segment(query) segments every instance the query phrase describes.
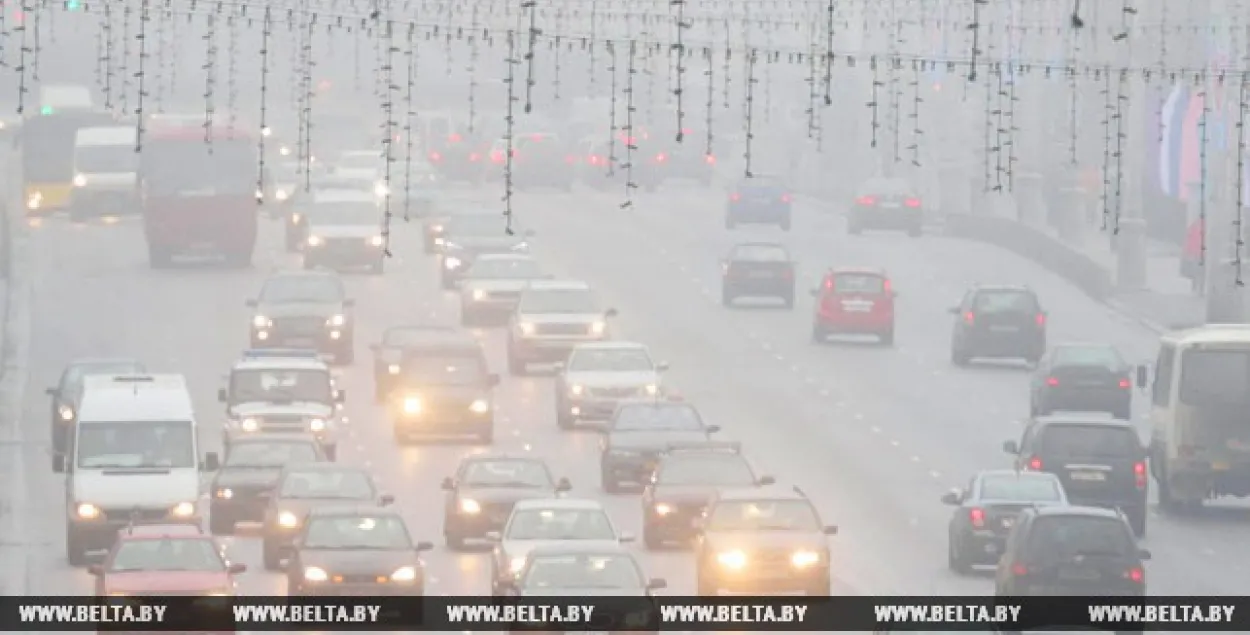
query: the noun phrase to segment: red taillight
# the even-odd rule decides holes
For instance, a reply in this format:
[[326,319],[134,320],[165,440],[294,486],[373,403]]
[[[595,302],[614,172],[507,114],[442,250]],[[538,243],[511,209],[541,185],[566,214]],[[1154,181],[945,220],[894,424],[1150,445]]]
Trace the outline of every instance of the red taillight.
[[907,207],[916,208],[920,207],[921,203],[920,199],[916,198],[909,198],[905,199],[904,203]]
[[980,528],[985,527],[985,514],[983,509],[979,508],[973,508],[969,510],[969,519],[973,527]]
[[860,205],[864,205],[871,206],[876,204],[876,200],[875,197],[869,196],[861,196],[856,199],[856,203]]
[[600,157],[597,155],[591,155],[587,161],[592,165],[599,165],[600,161]]
[[656,155],[655,160],[657,162],[662,163],[666,161],[667,157],[664,153],[659,153],[661,154]]
[[781,201],[784,203],[789,203],[793,200],[790,194],[783,194],[781,197]]
[[1041,313],[1040,313],[1035,316],[1035,322],[1038,327],[1044,327],[1046,324],[1046,315]]
[[884,279],[882,289],[883,289],[883,293],[888,294],[892,294],[892,282],[888,279]]
[[1059,386],[1059,380],[1054,377],[1048,377],[1046,380],[1046,385],[1051,387],[1055,387]]
[[1124,389],[1131,389],[1131,382],[1127,379],[1121,379],[1118,384],[1119,388]]
[[1019,577],[1028,575],[1029,571],[1026,565],[1020,564],[1014,564],[1011,569],[1012,575]]
[[789,280],[793,278],[794,274],[793,270],[789,269],[788,269],[783,272],[783,278],[787,280]]
[[968,325],[973,325],[975,321],[975,314],[971,311],[967,311],[963,315],[964,322]]
[[831,277],[827,277],[824,282],[824,288],[829,291],[832,291],[834,288],[834,279]]
[[705,156],[705,162],[710,165],[714,164],[716,163],[716,159],[714,155],[709,154]]
[[469,156],[469,161],[471,162],[475,162],[479,161],[481,157],[478,153],[471,153]]
[[566,156],[566,163],[573,164],[577,163],[577,157],[572,155],[568,155],[570,156]]
[[539,134],[535,134],[530,137],[534,141],[542,141],[543,139],[543,135]]
[[1136,462],[1134,465],[1134,471],[1136,486],[1140,489],[1144,489],[1147,485],[1147,471],[1145,462]]
[[450,143],[459,143],[462,139],[461,135],[452,133],[448,139]]
[[492,151],[490,154],[490,158],[492,162],[497,163],[504,163],[504,153],[501,151]]
[[1041,471],[1043,467],[1043,463],[1040,457],[1032,457],[1028,464],[1028,469],[1035,471]]
[[430,160],[436,162],[441,161],[442,157],[439,152],[431,152],[429,155]]
[[1139,567],[1132,567],[1126,571],[1125,576],[1126,578],[1135,583],[1144,583],[1144,570]]
[[730,195],[730,200],[736,202],[741,200],[741,196],[740,194],[735,192]]
[[683,128],[681,132],[682,132],[683,136],[690,135],[692,134],[692,130],[688,128]]

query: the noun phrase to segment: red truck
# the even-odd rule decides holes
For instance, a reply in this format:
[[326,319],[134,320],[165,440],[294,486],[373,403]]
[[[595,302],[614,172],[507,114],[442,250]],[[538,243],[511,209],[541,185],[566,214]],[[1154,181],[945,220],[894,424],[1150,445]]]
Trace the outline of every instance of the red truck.
[[180,122],[161,122],[152,124],[144,138],[140,170],[144,227],[151,267],[158,268],[169,266],[176,255],[220,255],[232,266],[245,267],[251,264],[258,227],[259,206],[257,190],[258,150],[255,136],[247,132],[220,127],[212,130],[211,145],[205,142],[205,129],[200,125],[191,125]]

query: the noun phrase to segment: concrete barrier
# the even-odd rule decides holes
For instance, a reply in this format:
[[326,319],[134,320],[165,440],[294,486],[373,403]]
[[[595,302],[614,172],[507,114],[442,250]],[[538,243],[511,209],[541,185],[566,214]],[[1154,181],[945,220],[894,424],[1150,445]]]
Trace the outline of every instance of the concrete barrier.
[[951,214],[946,217],[946,232],[949,236],[993,245],[1012,252],[1033,262],[1070,282],[1098,301],[1104,301],[1111,297],[1114,290],[1114,274],[1104,266],[1052,236],[1009,218],[963,214]]

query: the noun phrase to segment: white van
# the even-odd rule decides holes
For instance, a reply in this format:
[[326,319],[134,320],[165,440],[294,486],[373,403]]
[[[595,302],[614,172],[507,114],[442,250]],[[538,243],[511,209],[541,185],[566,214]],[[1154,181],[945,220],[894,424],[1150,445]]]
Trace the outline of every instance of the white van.
[[72,218],[80,219],[94,216],[132,214],[139,213],[138,180],[139,155],[135,152],[137,131],[131,126],[83,127],[76,132],[74,152],[74,176],[69,211]]
[[156,523],[201,524],[199,471],[216,471],[219,461],[216,453],[209,453],[199,462],[197,425],[185,379],[180,375],[104,375],[85,378],[71,455],[54,455],[54,470],[66,473],[66,552],[71,565],[82,566],[89,551],[111,548],[119,529],[131,524]]
[[1137,368],[1137,385],[1142,388],[1150,387],[1152,435],[1150,449],[1150,469],[1158,485],[1158,497],[1162,508],[1169,509],[1201,505],[1205,500],[1226,495],[1241,497],[1250,496],[1250,324],[1213,324],[1163,335],[1151,383],[1145,365]]

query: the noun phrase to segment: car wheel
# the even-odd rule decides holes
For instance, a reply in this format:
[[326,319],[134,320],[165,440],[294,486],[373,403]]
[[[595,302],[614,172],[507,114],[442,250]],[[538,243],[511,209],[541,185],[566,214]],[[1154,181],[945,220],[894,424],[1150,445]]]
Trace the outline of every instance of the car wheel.
[[73,567],[81,567],[87,565],[87,550],[81,540],[71,531],[67,531],[66,536],[66,551],[68,564]]
[[620,494],[623,490],[619,481],[615,479],[605,470],[601,468],[601,486],[603,491],[609,494]]
[[528,368],[526,362],[517,356],[510,345],[507,351],[507,362],[509,373],[515,376],[523,376],[527,374]]
[[727,216],[724,224],[725,228],[729,230],[733,230],[736,228],[737,224],[735,220],[728,216]]
[[784,308],[789,310],[794,308],[795,300],[793,289],[789,292],[782,296],[783,304]]
[[263,543],[263,562],[264,568],[268,571],[280,571],[282,568],[282,560],[281,553],[276,546],[271,545],[268,541]]
[[716,585],[706,579],[705,575],[701,571],[698,573],[697,588],[697,596],[717,596],[719,590]]
[[1147,531],[1147,510],[1145,504],[1138,507],[1132,508],[1126,513],[1130,525],[1136,537],[1145,539]]
[[565,413],[560,405],[557,405],[559,409],[556,414],[557,421],[557,425],[560,430],[572,430],[574,427],[574,423],[571,415]]
[[791,219],[787,217],[780,222],[779,226],[782,231],[789,232],[791,229]]
[[955,539],[951,538],[948,543],[948,568],[953,572],[960,575],[968,575],[971,571],[971,566],[963,555],[957,548]]
[[456,288],[455,280],[449,276],[445,274],[441,276],[441,288],[444,290],[452,290]]
[[484,429],[477,434],[477,438],[481,444],[492,444],[494,436],[493,433],[493,425]]
[[922,236],[923,232],[923,226],[917,225],[910,228],[907,233],[909,237],[917,237]]
[[329,444],[322,447],[323,451],[326,457],[329,461],[333,462],[337,460],[337,444]]
[[462,304],[461,309],[461,325],[467,327],[473,327],[478,324],[477,315],[472,312],[472,311]]
[[813,324],[811,334],[811,342],[819,344],[824,344],[827,340],[828,334],[824,327],[819,324]]
[[1131,407],[1123,407],[1115,410],[1113,416],[1118,419],[1127,420],[1131,420],[1132,418]]
[[253,254],[253,249],[249,246],[249,248],[235,251],[227,253],[225,257],[226,264],[230,267],[235,268],[247,268],[252,266]]
[[374,275],[380,275],[384,274],[385,268],[385,258],[383,257],[370,266],[370,273]]
[[288,253],[295,253],[299,251],[300,243],[299,238],[291,232],[287,232],[285,238],[285,248]]
[[956,347],[952,347],[951,352],[951,360],[954,365],[962,367],[967,366],[970,360],[970,357],[966,351],[961,348]]
[[172,254],[166,250],[153,246],[149,246],[149,263],[151,268],[158,269],[168,268],[172,263]]
[[859,222],[852,220],[848,221],[847,230],[850,235],[861,235],[863,230],[863,229]]
[[338,350],[334,354],[334,362],[339,365],[348,365],[354,362],[354,348],[350,342],[347,342]]
[[210,519],[209,517],[210,532],[214,535],[233,535],[235,528],[235,521],[232,517],[220,510],[210,508]]

